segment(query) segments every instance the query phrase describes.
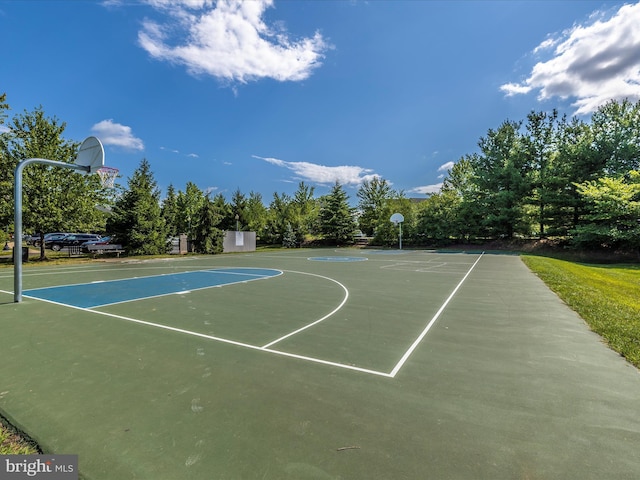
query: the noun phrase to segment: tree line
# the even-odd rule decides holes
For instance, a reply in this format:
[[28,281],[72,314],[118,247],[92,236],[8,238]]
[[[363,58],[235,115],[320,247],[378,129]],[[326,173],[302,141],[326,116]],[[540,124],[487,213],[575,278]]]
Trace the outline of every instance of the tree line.
[[138,254],[151,254],[166,253],[168,247],[167,239],[185,233],[190,240],[194,252],[212,254],[221,252],[223,239],[225,231],[255,231],[258,241],[263,244],[296,247],[310,240],[346,245],[352,243],[357,226],[354,209],[349,205],[349,198],[341,185],[336,183],[329,194],[318,198],[314,198],[314,188],[301,182],[293,196],[275,193],[270,204],[265,207],[261,194],[252,192],[247,196],[237,189],[232,195],[229,203],[221,193],[213,195],[200,189],[193,182],[188,182],[184,190],[177,190],[170,184],[163,200],[148,161],[143,159],[123,190],[114,202],[112,210],[106,221],[106,230],[113,234],[132,252]]
[[531,112],[523,122],[505,121],[497,129],[492,129],[478,142],[479,152],[464,156],[451,168],[440,193],[431,196],[418,213],[417,230],[431,241],[446,241],[452,238],[462,241],[487,238],[554,237],[579,248],[637,249],[640,245],[640,114],[640,102],[633,104],[627,100],[620,102],[612,101],[602,106],[593,114],[589,123],[575,118],[559,117],[557,112]]
[[[125,186],[112,190],[102,188],[95,177],[42,166],[29,167],[24,178],[24,223],[26,231],[85,231],[114,233],[132,254],[166,253],[168,238],[184,232],[191,239],[194,252],[220,253],[224,230],[255,230],[260,244],[292,247],[308,244],[348,245],[354,242],[356,232],[367,237],[372,245],[391,246],[398,243],[398,227],[389,221],[393,213],[403,214],[403,245],[428,246],[485,241],[490,239],[539,238],[552,237],[579,248],[639,249],[640,238],[640,103],[611,101],[594,112],[589,122],[558,115],[558,111],[532,112],[523,121],[506,121],[479,139],[477,152],[460,157],[447,172],[440,191],[421,199],[408,198],[404,192],[394,190],[388,181],[379,177],[363,183],[356,192],[355,208],[343,186],[335,183],[328,194],[316,197],[314,187],[301,182],[293,195],[277,192],[266,202],[258,192],[242,193],[239,187],[228,200],[222,194],[203,191],[190,181],[182,191],[170,184],[163,198],[148,161],[144,158]],[[14,116],[8,124],[6,94],[0,100],[0,140],[0,221],[7,233],[12,229],[13,170],[21,159],[38,157],[73,162],[79,143],[63,139],[65,124],[54,118],[47,118],[41,108]],[[110,205],[111,214],[95,209],[95,205]]]

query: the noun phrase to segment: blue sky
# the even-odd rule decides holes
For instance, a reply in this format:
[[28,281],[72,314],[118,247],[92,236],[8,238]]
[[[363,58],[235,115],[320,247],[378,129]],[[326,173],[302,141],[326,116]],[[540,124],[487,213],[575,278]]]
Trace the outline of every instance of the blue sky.
[[182,191],[188,182],[229,199],[235,190],[260,192],[268,205],[274,192],[293,194],[301,180],[315,187],[316,196],[326,194],[337,179],[354,201],[361,182],[379,175],[411,198],[437,191],[447,169],[464,155],[476,152],[479,138],[506,120],[523,120],[530,111],[558,109],[562,113],[586,118],[608,99],[640,99],[640,3],[589,1],[249,0],[242,2],[227,0],[0,0],[0,92],[6,92],[12,115],[42,106],[46,114],[67,123],[66,138],[78,141],[95,134],[104,143],[107,165],[121,169],[122,185],[146,157],[164,195],[169,184]]

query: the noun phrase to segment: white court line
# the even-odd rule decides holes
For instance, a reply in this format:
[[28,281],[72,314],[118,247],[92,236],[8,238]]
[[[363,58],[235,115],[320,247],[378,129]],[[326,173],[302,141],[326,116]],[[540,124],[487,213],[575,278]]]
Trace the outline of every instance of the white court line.
[[[250,267],[244,267],[208,266],[204,266],[196,270],[191,270],[195,267],[191,265],[168,266],[168,265],[151,266],[151,264],[136,264],[136,266],[122,266],[118,264],[107,267],[97,267],[89,265],[85,267],[64,267],[57,269],[44,272],[30,270],[22,273],[26,277],[53,276],[58,276],[62,274],[102,272],[108,271],[115,272],[134,270],[138,271],[143,270],[164,270],[168,272],[159,275],[178,273],[185,273],[170,271],[173,269],[187,269],[187,271],[205,271],[218,268],[252,268]],[[13,278],[13,272],[7,275],[1,274],[0,278]],[[184,259],[175,259],[177,261]],[[146,275],[149,276],[157,276],[155,275]]]
[[342,308],[348,299],[349,295],[348,289],[344,285],[332,278],[306,272],[302,272],[285,270],[278,270],[281,276],[283,272],[294,273],[316,277],[328,280],[337,284],[344,290],[345,295],[342,301],[333,311],[316,321],[269,343],[261,347],[236,341],[179,328],[119,315],[92,309],[101,307],[85,308],[25,295],[25,297],[78,310],[106,316],[130,322],[197,337],[246,348],[310,362],[359,372],[384,377],[391,377],[388,373],[360,367],[316,358],[273,349],[269,347],[283,340],[325,320]]
[[450,295],[445,301],[419,336],[405,353],[398,363],[390,373],[389,376],[394,378],[395,376],[403,366],[413,352],[421,342],[452,299],[476,265],[485,253],[483,251],[478,258],[473,264],[462,279],[454,289]]
[[[87,308],[91,309],[117,305],[139,301],[154,299],[172,295],[188,294],[195,292],[212,288],[222,288],[228,286],[237,285],[260,280],[266,280],[280,276],[283,274],[283,270],[274,269],[269,269],[280,272],[276,275],[270,276],[260,276],[253,274],[241,274],[245,276],[254,277],[246,280],[240,280],[230,283],[210,285],[202,287],[195,288],[188,290],[181,290],[149,296],[123,300],[114,302],[100,304]],[[161,275],[177,275],[185,273],[190,273],[209,272],[209,270],[197,270],[193,271],[164,274]],[[122,279],[112,280],[115,282],[124,280],[152,278],[156,276],[147,277],[133,277],[126,279]],[[34,291],[38,289],[28,290],[30,291]],[[228,272],[220,272],[227,274]],[[85,284],[77,284],[80,285],[87,285]],[[39,298],[37,297],[29,297],[32,298]],[[112,282],[111,280],[105,282]],[[24,296],[29,296],[25,294]]]
[[321,318],[307,325],[296,330],[273,341],[267,344],[262,347],[263,349],[267,349],[271,346],[281,341],[305,330],[312,327],[317,324],[325,320],[334,314],[342,308],[347,301],[349,296],[349,292],[347,288],[341,283],[334,279],[320,275],[302,272],[290,271],[286,270],[291,273],[295,273],[313,276],[325,279],[333,282],[339,285],[344,290],[345,294],[344,298],[340,304],[332,311],[328,314]]
[[[209,269],[200,269],[181,272],[170,272],[158,274],[138,276],[106,280],[94,281],[78,283],[66,284],[44,287],[32,288],[25,290],[32,292],[57,288],[71,287],[78,286],[89,285],[97,283],[115,283],[128,281],[134,279],[139,280],[152,279],[158,277],[163,277],[175,275],[186,275],[194,273],[215,273],[227,275],[235,275],[247,277],[255,277],[247,281],[272,278],[282,275],[282,270],[270,268],[265,268],[262,270],[271,270],[279,272],[277,275],[270,276],[247,273],[220,271],[216,267]],[[169,294],[162,294],[148,297],[142,297],[139,299],[154,298],[158,296],[163,296]],[[239,269],[248,267],[223,267],[220,269]],[[218,285],[211,285],[213,286],[201,287],[200,289],[213,287]],[[232,283],[244,283],[242,281]],[[110,304],[99,305],[99,306],[110,305]],[[224,284],[228,286],[233,284]]]
[[[213,273],[233,275],[253,277],[264,278],[270,278],[280,276],[283,270],[271,268],[264,268],[242,267],[213,267],[215,268],[208,269],[194,270],[194,272]],[[280,272],[278,275],[267,276],[262,274],[252,273],[247,273],[236,271],[221,271],[224,270],[243,270],[241,269],[252,270],[272,270]],[[181,273],[192,273],[190,272],[178,272]]]
[[308,357],[287,352],[263,348],[260,349],[263,351],[268,352],[284,356],[298,359],[320,364],[327,365],[360,372],[389,378],[393,377],[388,373],[378,371],[359,367],[351,365],[343,364],[338,363],[315,358],[313,357]]
[[106,316],[130,322],[192,336],[254,350],[266,352],[278,355],[302,360],[314,363],[336,367],[384,377],[392,377],[388,373],[359,367],[352,365],[343,364],[305,356],[257,346],[227,339],[169,326],[155,323],[115,314],[75,306],[56,302],[44,299],[35,298],[33,299],[95,314]]
[[[394,378],[443,312],[484,254],[483,251],[433,317],[425,328],[396,365],[390,373],[324,360],[272,349],[268,347],[308,328],[336,313],[344,304],[348,298],[348,291],[344,285],[331,278],[309,273],[284,270],[284,272],[298,273],[327,279],[341,286],[346,292],[345,297],[339,306],[323,318],[274,341],[262,347],[182,329],[101,311],[70,305],[33,297],[34,299],[83,311],[144,325],[228,344],[287,357],[359,372],[389,378]],[[13,293],[0,291],[4,293]]]

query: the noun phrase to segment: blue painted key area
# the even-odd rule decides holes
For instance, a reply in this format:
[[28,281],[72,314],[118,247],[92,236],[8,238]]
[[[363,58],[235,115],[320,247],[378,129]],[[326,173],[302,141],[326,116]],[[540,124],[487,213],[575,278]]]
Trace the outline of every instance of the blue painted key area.
[[34,289],[23,291],[26,297],[36,298],[81,308],[94,308],[106,305],[196,290],[273,277],[282,274],[281,270],[250,268],[223,268],[217,269],[195,271],[109,281]]

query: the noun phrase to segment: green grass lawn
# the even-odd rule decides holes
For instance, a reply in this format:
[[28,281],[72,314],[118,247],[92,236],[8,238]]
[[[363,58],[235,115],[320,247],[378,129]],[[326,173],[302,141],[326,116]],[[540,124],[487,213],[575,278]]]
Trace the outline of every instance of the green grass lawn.
[[526,265],[537,275],[565,302],[585,320],[592,330],[602,336],[608,345],[640,369],[640,265],[594,265],[579,263],[544,257],[527,255],[522,257]]
[[39,453],[38,449],[33,443],[26,440],[7,423],[0,417],[0,455],[22,455],[35,454]]

